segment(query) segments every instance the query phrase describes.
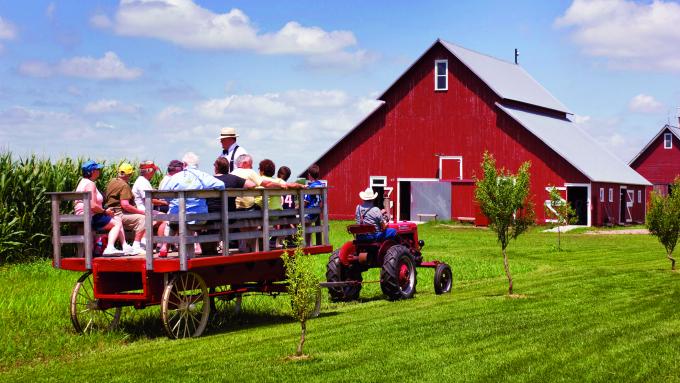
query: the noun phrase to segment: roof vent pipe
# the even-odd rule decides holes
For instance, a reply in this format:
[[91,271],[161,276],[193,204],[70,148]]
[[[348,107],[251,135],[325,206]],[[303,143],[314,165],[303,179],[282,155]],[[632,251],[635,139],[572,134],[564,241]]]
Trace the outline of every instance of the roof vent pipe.
[[[517,48],[515,48],[514,51],[514,61],[517,66],[518,62],[519,52]],[[679,109],[680,111],[680,108]]]

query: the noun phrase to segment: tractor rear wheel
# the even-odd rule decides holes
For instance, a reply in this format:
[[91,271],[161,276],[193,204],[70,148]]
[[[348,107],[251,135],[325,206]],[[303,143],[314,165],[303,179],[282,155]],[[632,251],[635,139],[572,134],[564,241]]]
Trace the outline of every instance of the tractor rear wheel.
[[339,257],[339,250],[335,250],[332,254],[327,265],[327,269],[326,276],[327,282],[341,282],[354,281],[358,283],[336,286],[330,286],[328,289],[331,300],[337,302],[345,302],[359,299],[361,289],[362,275],[360,271],[351,266],[349,268],[341,264]]
[[441,263],[436,266],[434,277],[434,290],[437,295],[450,292],[452,285],[452,272],[449,264]]
[[415,264],[412,255],[407,247],[400,245],[395,245],[388,250],[385,256],[381,272],[381,288],[384,294],[391,300],[408,299],[413,297],[416,291],[417,275]]

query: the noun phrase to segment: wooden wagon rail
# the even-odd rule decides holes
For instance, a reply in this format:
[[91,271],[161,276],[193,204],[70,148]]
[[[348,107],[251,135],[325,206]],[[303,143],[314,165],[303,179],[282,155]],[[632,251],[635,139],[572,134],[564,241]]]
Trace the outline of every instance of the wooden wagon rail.
[[[145,270],[154,271],[154,264],[160,261],[164,264],[178,261],[174,259],[165,260],[154,257],[153,250],[156,243],[169,243],[178,245],[179,271],[187,271],[191,268],[190,260],[197,258],[193,251],[195,243],[223,242],[221,254],[204,254],[208,256],[230,256],[229,242],[233,240],[250,240],[259,245],[254,253],[266,253],[271,251],[269,240],[272,236],[288,236],[296,234],[298,227],[304,235],[304,247],[325,247],[330,246],[326,187],[294,190],[272,189],[185,190],[181,191],[147,191],[145,196],[146,208],[146,239]],[[54,267],[62,269],[62,245],[67,244],[77,244],[79,248],[77,259],[69,259],[67,268],[84,263],[85,270],[93,270],[93,233],[91,227],[90,192],[51,192],[50,196],[52,205],[52,235]],[[218,212],[199,214],[187,214],[186,203],[188,198],[217,198],[221,200],[222,209]],[[262,210],[228,211],[228,201],[229,197],[262,197]],[[269,197],[293,194],[297,197],[297,209],[270,210],[268,204]],[[176,199],[179,207],[179,214],[154,214],[151,203],[152,199]],[[178,225],[178,236],[158,236],[153,231],[153,221],[168,221]],[[84,207],[84,215],[62,214],[62,203],[82,199]],[[305,208],[304,199],[305,195],[320,196],[320,207]],[[62,234],[62,226],[67,223],[77,227],[77,233]],[[209,230],[217,234],[194,234],[192,229]],[[199,221],[207,221],[201,225],[191,224]],[[191,262],[193,266],[204,262]],[[276,229],[279,224],[286,227]],[[313,220],[304,218],[313,216]]]

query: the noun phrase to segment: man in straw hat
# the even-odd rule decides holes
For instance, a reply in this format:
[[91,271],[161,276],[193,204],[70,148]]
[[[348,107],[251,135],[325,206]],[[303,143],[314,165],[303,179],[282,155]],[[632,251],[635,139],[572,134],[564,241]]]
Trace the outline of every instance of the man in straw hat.
[[380,209],[374,205],[374,201],[378,194],[379,193],[373,191],[370,187],[359,193],[362,203],[356,206],[355,219],[357,224],[367,224],[374,225],[376,229],[376,232],[372,234],[361,234],[358,239],[369,240],[383,241],[383,240],[395,237],[397,233],[395,229],[391,228],[386,228],[386,222]]
[[236,139],[240,136],[236,133],[236,129],[231,127],[225,127],[220,129],[221,130],[219,139],[223,149],[222,152],[222,156],[226,158],[229,162],[229,172],[233,171],[235,167],[235,160],[241,155],[247,154],[247,151],[242,147],[236,144]]

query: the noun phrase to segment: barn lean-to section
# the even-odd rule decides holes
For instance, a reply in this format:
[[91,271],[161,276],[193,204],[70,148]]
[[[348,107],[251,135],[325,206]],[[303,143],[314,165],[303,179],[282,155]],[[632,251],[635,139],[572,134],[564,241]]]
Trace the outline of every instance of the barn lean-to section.
[[644,220],[644,211],[618,209],[605,217],[604,210],[595,197],[599,192],[598,183],[613,183],[631,190],[643,187],[649,183],[624,163],[602,148],[568,119],[572,113],[519,66],[457,46],[438,39],[421,57],[378,98],[383,103],[316,161],[329,185],[329,215],[336,219],[351,219],[357,202],[357,192],[369,186],[387,192],[393,202],[392,212],[398,219],[425,220],[436,214],[438,219],[455,219],[485,224],[474,202],[474,176],[479,173],[483,154],[486,150],[494,155],[498,164],[514,172],[524,161],[531,161],[531,190],[539,224],[546,221],[542,206],[548,198],[547,188],[555,186],[579,212],[581,225],[599,225],[611,223],[627,222],[625,215],[630,210],[630,222]]

